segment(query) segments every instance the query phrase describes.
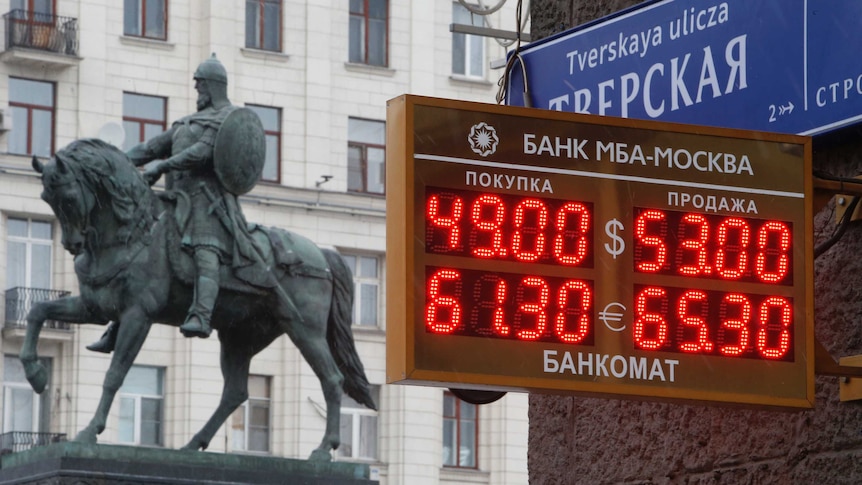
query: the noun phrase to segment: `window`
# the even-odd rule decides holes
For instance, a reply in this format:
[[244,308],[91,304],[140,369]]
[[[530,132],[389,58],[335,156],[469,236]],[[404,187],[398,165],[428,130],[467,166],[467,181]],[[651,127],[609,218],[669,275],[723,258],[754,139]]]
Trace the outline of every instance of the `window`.
[[348,191],[383,194],[385,189],[385,122],[351,118],[348,121]]
[[8,218],[7,224],[6,289],[18,287],[47,289],[51,289],[52,263],[52,226],[49,222],[27,219]]
[[[461,75],[469,77],[484,78],[484,39],[479,36],[453,32],[452,61],[453,74]],[[483,18],[478,15],[474,15],[457,1],[453,6],[453,23],[465,25],[483,26]]]
[[[342,398],[340,433],[341,444],[337,450],[337,456],[350,459],[371,460],[376,460],[378,456],[378,413],[361,405],[345,393]],[[375,402],[379,402],[379,386],[371,386],[370,391]]]
[[48,22],[43,16],[38,14],[53,15],[54,9],[54,0],[11,0],[10,10],[23,10],[29,13],[36,13],[38,18],[34,19],[37,21]]
[[167,26],[167,0],[124,0],[124,35],[140,37],[151,39],[166,40]]
[[281,51],[281,34],[282,0],[246,0],[246,47],[279,52]]
[[270,416],[271,378],[267,376],[249,375],[248,387],[249,395],[248,400],[235,410],[231,418],[231,442],[232,450],[269,453],[270,449]]
[[119,391],[119,413],[118,442],[123,443],[156,446],[163,446],[163,391],[164,369],[158,367],[132,366],[128,373],[122,386]]
[[478,448],[477,442],[478,430],[478,409],[477,405],[465,402],[448,392],[444,392],[443,409],[443,465],[451,467],[477,468],[477,459],[476,452]]
[[53,83],[37,81],[19,78],[9,78],[9,102],[13,123],[13,128],[10,132],[8,139],[8,151],[13,154],[28,155],[34,155],[42,157],[50,157],[53,153],[55,96]]
[[379,269],[380,261],[378,257],[370,256],[344,254],[343,258],[352,271],[355,287],[354,312],[354,324],[362,326],[378,326],[378,313],[381,277]]
[[[33,391],[26,379],[23,366],[17,356],[4,355],[3,382],[3,413],[2,432],[40,432],[48,429],[49,411],[48,406],[49,400],[41,400],[39,395]],[[50,359],[41,359],[41,363],[46,366],[49,376],[51,363]]]
[[349,41],[349,62],[378,66],[386,66],[388,62],[387,41],[388,19],[388,0],[350,0]]
[[7,31],[7,46],[17,45],[36,48],[45,50],[56,51],[59,47],[57,40],[58,35],[54,14],[55,0],[11,0],[9,20],[6,24]]
[[138,144],[148,140],[166,130],[166,98],[123,92],[123,126],[125,133],[125,137],[122,149],[127,151]]
[[273,182],[280,182],[280,155],[281,137],[280,133],[281,121],[281,109],[269,107],[251,105],[247,105],[248,108],[257,113],[261,120],[265,131],[266,151],[265,162],[261,176],[261,180]]

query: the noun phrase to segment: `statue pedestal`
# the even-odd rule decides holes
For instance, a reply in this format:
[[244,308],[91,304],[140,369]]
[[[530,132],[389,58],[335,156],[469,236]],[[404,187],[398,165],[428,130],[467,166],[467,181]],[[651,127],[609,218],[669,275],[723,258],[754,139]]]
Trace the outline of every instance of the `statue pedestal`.
[[166,449],[65,442],[0,456],[0,484],[64,485],[83,484],[89,485],[200,484],[224,485],[253,484],[339,485],[373,485],[379,482],[369,480],[369,465],[342,462],[320,463],[274,457],[183,451]]

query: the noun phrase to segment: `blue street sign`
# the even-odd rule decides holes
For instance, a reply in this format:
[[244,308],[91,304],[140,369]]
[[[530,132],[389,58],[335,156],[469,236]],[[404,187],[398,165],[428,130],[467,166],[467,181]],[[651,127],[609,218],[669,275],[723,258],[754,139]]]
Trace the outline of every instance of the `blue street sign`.
[[[658,0],[648,2],[524,47],[521,53],[529,87],[530,107],[633,118],[809,135],[827,132],[862,120],[862,0]],[[516,64],[510,76],[507,104],[524,107],[524,81],[521,66]]]

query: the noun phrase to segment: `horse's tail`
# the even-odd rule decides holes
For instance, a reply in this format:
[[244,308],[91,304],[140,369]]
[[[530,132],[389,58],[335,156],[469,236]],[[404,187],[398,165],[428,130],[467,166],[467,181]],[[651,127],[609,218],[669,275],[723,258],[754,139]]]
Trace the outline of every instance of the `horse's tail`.
[[327,328],[327,342],[337,364],[344,377],[343,389],[353,399],[371,409],[377,409],[369,390],[369,384],[364,369],[356,350],[351,327],[353,310],[354,285],[351,271],[337,252],[327,249],[322,249],[333,276],[333,295]]

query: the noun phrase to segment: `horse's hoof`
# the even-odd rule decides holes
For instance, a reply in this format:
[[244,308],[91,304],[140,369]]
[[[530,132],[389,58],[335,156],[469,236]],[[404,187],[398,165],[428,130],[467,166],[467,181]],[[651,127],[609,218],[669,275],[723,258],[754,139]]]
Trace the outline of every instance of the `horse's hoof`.
[[41,394],[45,389],[47,385],[48,377],[45,367],[41,363],[35,362],[24,364],[26,378],[35,392]]
[[207,449],[209,443],[208,441],[204,441],[197,436],[199,435],[195,435],[186,445],[181,448],[181,450],[188,450],[192,451],[205,450]]
[[332,459],[331,453],[326,450],[317,448],[313,451],[309,457],[309,461],[316,462],[330,462]]

